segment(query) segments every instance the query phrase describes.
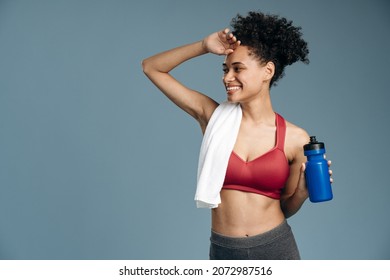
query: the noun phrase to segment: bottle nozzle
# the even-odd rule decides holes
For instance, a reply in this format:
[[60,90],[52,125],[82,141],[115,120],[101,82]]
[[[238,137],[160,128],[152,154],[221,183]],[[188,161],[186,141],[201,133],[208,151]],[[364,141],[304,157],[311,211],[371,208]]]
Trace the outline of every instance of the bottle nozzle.
[[315,150],[324,149],[325,147],[324,143],[322,142],[318,142],[316,138],[316,136],[310,136],[310,142],[308,144],[304,145],[304,151]]

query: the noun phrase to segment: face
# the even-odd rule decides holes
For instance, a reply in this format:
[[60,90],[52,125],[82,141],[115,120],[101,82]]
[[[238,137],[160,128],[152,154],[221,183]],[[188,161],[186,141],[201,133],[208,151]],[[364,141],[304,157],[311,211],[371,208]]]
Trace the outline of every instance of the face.
[[265,63],[263,66],[258,59],[254,55],[250,55],[247,46],[239,46],[235,51],[227,56],[223,65],[223,80],[227,93],[228,101],[233,102],[248,102],[258,97],[265,91],[269,91],[269,72]]

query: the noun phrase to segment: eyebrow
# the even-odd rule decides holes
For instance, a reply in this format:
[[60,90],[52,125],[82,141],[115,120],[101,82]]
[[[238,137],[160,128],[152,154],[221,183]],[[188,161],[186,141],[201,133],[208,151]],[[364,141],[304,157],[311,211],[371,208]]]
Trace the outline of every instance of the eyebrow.
[[[246,65],[244,63],[240,62],[234,62],[231,64],[232,66],[237,65]],[[227,67],[227,65],[228,64],[224,63],[221,65]]]

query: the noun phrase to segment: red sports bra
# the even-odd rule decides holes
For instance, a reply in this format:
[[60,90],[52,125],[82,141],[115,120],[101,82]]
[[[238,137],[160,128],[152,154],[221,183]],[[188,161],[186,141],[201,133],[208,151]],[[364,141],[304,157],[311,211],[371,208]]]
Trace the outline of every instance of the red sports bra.
[[247,162],[242,159],[233,151],[230,157],[223,186],[223,189],[229,189],[255,193],[276,199],[280,199],[282,190],[289,176],[290,167],[284,152],[284,144],[286,128],[285,120],[280,115],[276,113],[276,144],[271,150],[251,161]]

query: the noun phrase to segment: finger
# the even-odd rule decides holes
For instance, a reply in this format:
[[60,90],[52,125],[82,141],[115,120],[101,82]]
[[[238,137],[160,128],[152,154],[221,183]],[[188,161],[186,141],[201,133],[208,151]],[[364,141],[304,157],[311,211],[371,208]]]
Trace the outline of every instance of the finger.
[[234,49],[235,49],[239,46],[241,45],[241,40],[240,42],[239,40],[235,42],[231,47]]
[[304,173],[306,168],[306,164],[304,163],[302,163],[301,168],[301,172]]
[[228,28],[227,27],[224,31],[225,34],[227,38],[232,38],[234,36],[232,31]]
[[300,168],[300,172],[299,181],[301,181],[301,179],[305,179],[305,174],[306,164],[304,163],[303,162]]
[[327,162],[329,167],[332,163],[331,160],[328,160]]
[[236,42],[237,40],[237,38],[231,33],[230,33],[227,35],[228,41],[231,45],[232,44]]
[[226,28],[218,32],[217,33],[219,38],[223,40],[224,39],[228,37],[226,37],[229,32],[230,32],[229,28]]

